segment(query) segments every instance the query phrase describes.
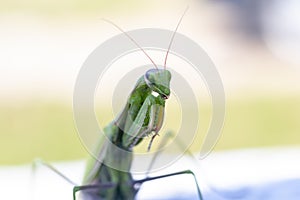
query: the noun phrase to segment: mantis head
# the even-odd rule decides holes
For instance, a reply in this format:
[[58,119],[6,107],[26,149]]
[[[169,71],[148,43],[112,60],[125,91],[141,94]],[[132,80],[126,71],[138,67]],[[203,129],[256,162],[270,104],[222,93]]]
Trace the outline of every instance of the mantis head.
[[151,69],[146,72],[144,76],[144,79],[149,88],[153,91],[158,93],[163,99],[168,99],[170,95],[170,88],[171,72],[166,69],[167,65],[167,60],[175,35],[180,24],[184,16],[188,9],[188,7],[187,7],[184,12],[180,19],[172,36],[169,44],[165,58],[164,65],[164,69],[159,69],[158,67],[148,54],[145,51],[130,35],[118,26],[112,22],[108,20],[104,20],[107,22],[113,25],[114,26],[127,36],[148,58],[152,63],[154,65],[155,69]]
[[146,83],[151,90],[156,92],[164,99],[168,99],[170,95],[170,85],[171,75],[170,71],[169,71],[165,69],[150,69],[145,73],[144,78]]

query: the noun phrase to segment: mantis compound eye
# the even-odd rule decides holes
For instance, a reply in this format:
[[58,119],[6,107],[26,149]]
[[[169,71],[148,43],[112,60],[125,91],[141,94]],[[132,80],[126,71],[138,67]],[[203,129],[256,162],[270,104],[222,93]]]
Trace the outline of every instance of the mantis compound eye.
[[144,79],[146,83],[149,87],[153,84],[153,77],[150,76],[153,75],[155,73],[156,69],[151,69],[147,71],[144,76]]

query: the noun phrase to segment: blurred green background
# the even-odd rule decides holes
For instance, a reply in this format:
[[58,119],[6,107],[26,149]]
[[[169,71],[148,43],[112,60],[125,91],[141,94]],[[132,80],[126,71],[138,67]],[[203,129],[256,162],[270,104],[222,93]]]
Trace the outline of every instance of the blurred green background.
[[[226,117],[222,135],[215,148],[217,151],[221,150],[278,146],[300,146],[300,79],[300,63],[292,56],[298,49],[290,48],[280,43],[280,38],[274,38],[274,30],[281,30],[279,25],[272,29],[271,22],[275,19],[272,13],[262,15],[260,19],[246,15],[250,8],[260,13],[265,9],[274,8],[273,3],[246,7],[241,3],[236,5],[235,1],[213,2],[201,1],[139,1],[135,0],[125,1],[37,1],[31,0],[26,2],[18,1],[0,1],[0,57],[0,165],[29,163],[36,157],[51,161],[79,159],[86,157],[87,153],[78,139],[73,117],[72,104],[72,92],[76,77],[81,65],[91,51],[104,41],[119,32],[109,25],[102,22],[100,18],[107,18],[117,23],[126,30],[149,27],[173,29],[187,4],[191,7],[184,19],[179,31],[200,44],[216,64],[224,84],[226,96]],[[210,104],[205,100],[201,108],[203,126],[208,126],[210,118]],[[110,108],[99,103],[96,112],[110,122]],[[193,144],[192,150],[197,151],[202,142],[200,138]],[[292,38],[288,43],[298,42],[297,38]],[[280,13],[280,9],[276,8],[274,12]],[[288,56],[281,52],[291,52]]]

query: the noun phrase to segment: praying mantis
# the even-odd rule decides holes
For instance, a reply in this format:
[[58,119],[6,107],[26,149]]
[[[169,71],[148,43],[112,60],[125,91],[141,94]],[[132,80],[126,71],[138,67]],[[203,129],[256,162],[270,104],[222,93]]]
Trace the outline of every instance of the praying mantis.
[[[141,185],[148,181],[184,174],[189,174],[193,176],[196,183],[199,200],[203,199],[195,176],[193,172],[188,170],[153,177],[149,177],[139,180],[134,180],[130,171],[133,158],[133,154],[121,154],[114,149],[116,147],[128,152],[133,152],[133,148],[141,142],[145,136],[152,136],[148,146],[148,150],[150,149],[153,141],[158,134],[163,124],[165,108],[165,104],[170,95],[170,90],[171,72],[166,68],[168,55],[177,30],[187,9],[180,19],[172,36],[165,57],[164,64],[164,68],[160,69],[151,58],[135,40],[118,26],[112,22],[105,20],[117,28],[127,36],[148,58],[155,68],[149,70],[142,76],[138,80],[134,88],[128,98],[125,106],[117,118],[104,128],[105,135],[100,136],[94,155],[98,155],[98,159],[90,158],[87,163],[82,185],[76,185],[70,180],[50,165],[46,163],[42,163],[76,186],[73,189],[73,199],[76,199],[80,191],[80,198],[84,200],[117,199],[115,200],[131,199],[135,199]],[[103,163],[110,163],[115,166],[121,166],[127,171],[111,168]],[[104,136],[108,139],[109,143],[105,140]],[[97,161],[101,158],[104,162]]]

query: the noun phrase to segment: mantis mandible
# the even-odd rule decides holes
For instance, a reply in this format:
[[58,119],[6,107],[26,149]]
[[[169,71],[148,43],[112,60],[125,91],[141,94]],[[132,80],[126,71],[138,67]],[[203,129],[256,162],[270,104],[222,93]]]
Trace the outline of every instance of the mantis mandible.
[[[133,159],[132,154],[119,155],[113,148],[114,145],[126,151],[132,152],[134,147],[140,143],[145,136],[152,136],[147,150],[149,150],[154,139],[158,134],[162,126],[164,117],[165,104],[170,95],[170,85],[171,75],[170,71],[166,69],[168,55],[177,30],[187,9],[180,19],[172,36],[165,57],[163,69],[159,69],[152,59],[134,39],[114,23],[107,20],[105,20],[117,28],[122,32],[147,56],[154,66],[154,69],[150,69],[142,76],[138,80],[126,103],[125,107],[119,116],[108,125],[104,129],[105,136],[100,136],[94,155],[99,155],[104,162],[101,162],[91,157],[87,163],[85,174],[83,180],[83,185],[74,187],[73,192],[73,199],[75,200],[77,192],[81,191],[81,198],[85,200],[115,199],[119,200],[124,199],[134,199],[139,189],[140,185],[147,181],[183,174],[189,174],[193,175],[196,183],[198,195],[200,200],[202,196],[196,178],[192,171],[188,170],[178,172],[154,177],[150,177],[140,180],[134,180],[130,171],[131,164]],[[102,163],[110,163],[115,166],[122,166],[122,169],[128,169],[126,171],[114,169]],[[47,163],[43,163],[47,166],[66,179],[73,184],[75,184]],[[113,145],[108,145],[104,138],[106,136]]]

